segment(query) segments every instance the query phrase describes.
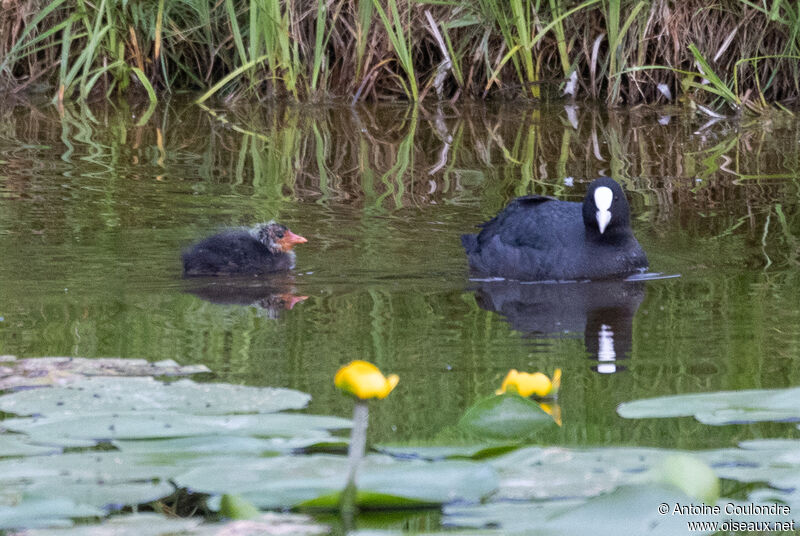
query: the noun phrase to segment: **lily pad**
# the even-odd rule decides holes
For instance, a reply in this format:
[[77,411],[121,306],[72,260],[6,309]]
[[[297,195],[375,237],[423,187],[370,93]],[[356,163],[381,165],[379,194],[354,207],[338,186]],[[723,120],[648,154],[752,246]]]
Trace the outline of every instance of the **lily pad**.
[[152,363],[142,359],[116,358],[41,357],[43,358],[7,359],[8,365],[0,368],[0,390],[24,387],[36,387],[56,385],[78,380],[85,376],[178,376],[210,372],[205,365],[194,365],[182,366],[171,359]]
[[617,409],[619,415],[626,418],[656,418],[694,416],[700,422],[711,425],[718,425],[767,421],[793,421],[800,420],[800,388],[728,391],[694,394],[676,395],[639,400],[621,404]]
[[8,419],[2,422],[4,428],[28,435],[33,441],[57,445],[60,440],[71,441],[85,439],[98,440],[168,438],[219,435],[249,435],[263,437],[309,437],[321,440],[320,431],[335,429],[347,429],[352,422],[344,418],[299,414],[219,415],[191,415],[170,411],[88,415],[84,414],[56,416],[52,417]]
[[800,489],[800,451],[799,442],[787,443],[787,440],[759,440],[741,443],[744,448],[736,449],[728,449],[706,452],[702,455],[720,477],[743,482],[766,482],[779,489]]
[[380,452],[398,458],[430,460],[457,459],[483,459],[501,455],[520,448],[520,444],[514,443],[508,444],[488,444],[445,446],[391,446],[381,445],[374,447]]
[[[482,528],[494,527],[502,529],[502,534],[517,534],[551,536],[617,535],[621,534],[674,535],[686,535],[686,522],[684,518],[660,515],[657,509],[661,503],[674,504],[678,502],[689,504],[691,499],[669,487],[658,485],[625,486],[612,492],[585,500],[558,500],[532,503],[497,503],[484,505],[446,508],[443,522],[448,525]],[[697,532],[701,534],[710,534],[713,532]]]
[[169,411],[199,415],[216,415],[240,413],[270,413],[290,409],[300,409],[306,406],[311,397],[307,394],[294,390],[279,388],[263,388],[222,384],[202,384],[184,379],[169,384],[147,377],[90,377],[65,385],[42,389],[34,389],[15,392],[0,397],[0,411],[22,415],[48,416],[86,414],[90,415],[129,412],[141,412],[145,413]]
[[[193,491],[211,494],[236,493],[260,508],[277,508],[301,505],[319,507],[328,507],[337,505],[338,493],[345,487],[347,475],[347,461],[340,456],[314,455],[262,459],[256,458],[217,461],[192,470],[175,478],[176,483]],[[384,456],[368,456],[360,467],[357,482],[363,506],[382,507],[438,504],[456,501],[478,501],[495,489],[497,481],[494,471],[486,464],[464,461],[425,462],[421,461],[400,461]]]
[[494,500],[533,500],[589,497],[612,491],[621,485],[640,483],[649,479],[647,472],[669,455],[669,451],[658,449],[630,448],[569,449],[554,447],[527,447],[488,461],[499,472],[500,484]]
[[139,513],[134,515],[117,516],[109,518],[101,525],[89,527],[85,526],[31,530],[25,531],[23,536],[84,536],[88,535],[97,536],[172,536],[196,534],[195,530],[201,525],[201,519],[184,519],[173,517],[168,517],[153,513]]
[[68,498],[49,498],[25,497],[22,501],[11,506],[0,503],[0,530],[20,528],[59,526],[70,526],[73,522],[70,518],[97,517],[105,516],[105,512],[93,507],[76,503]]
[[2,434],[0,437],[0,457],[17,456],[24,456],[53,453],[58,452],[58,448],[51,446],[34,445],[29,442],[25,436],[21,435]]
[[500,440],[525,439],[533,436],[543,428],[554,425],[552,417],[545,413],[538,404],[526,398],[511,394],[507,395],[494,396],[481,400],[469,408],[459,422],[459,427],[477,436]]
[[279,513],[268,512],[249,520],[239,520],[201,526],[197,530],[192,532],[192,536],[283,536],[287,535],[296,536],[309,536],[330,533],[330,527],[317,523],[311,517],[301,514]]
[[326,432],[310,430],[297,437],[285,437],[263,438],[235,435],[219,435],[143,440],[116,440],[111,443],[123,452],[148,453],[155,454],[168,452],[173,454],[180,453],[184,455],[233,454],[246,454],[263,455],[267,453],[288,453],[300,449],[304,449],[322,444],[332,444],[335,438]]
[[121,506],[149,502],[171,494],[175,489],[167,480],[175,474],[187,470],[191,461],[173,456],[160,460],[148,457],[108,451],[104,452],[77,452],[53,456],[0,460],[0,488],[6,496],[17,498],[6,502],[14,503],[28,495],[44,497],[68,498],[79,504],[113,508]]

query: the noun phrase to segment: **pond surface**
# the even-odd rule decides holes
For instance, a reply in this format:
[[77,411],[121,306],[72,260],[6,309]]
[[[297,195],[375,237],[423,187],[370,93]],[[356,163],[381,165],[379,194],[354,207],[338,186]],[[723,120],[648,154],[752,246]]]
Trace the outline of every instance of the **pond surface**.
[[[426,444],[459,442],[453,425],[473,402],[494,392],[510,368],[546,372],[563,369],[562,426],[543,435],[541,443],[564,445],[652,445],[683,448],[724,447],[749,438],[800,437],[791,423],[768,423],[707,427],[691,419],[627,420],[616,415],[618,403],[659,395],[800,385],[800,122],[792,118],[733,119],[714,122],[676,108],[610,112],[587,106],[528,108],[515,104],[407,108],[394,106],[219,109],[213,114],[178,99],[154,110],[128,105],[64,108],[5,102],[0,111],[0,354],[32,356],[140,357],[208,365],[218,382],[296,388],[313,395],[309,412],[349,417],[353,403],[335,390],[332,379],[339,366],[353,359],[366,359],[402,378],[394,394],[373,410],[369,437],[372,442]],[[496,213],[514,196],[535,192],[580,201],[589,181],[603,173],[615,177],[629,194],[635,234],[650,257],[651,273],[667,275],[629,282],[524,286],[470,281],[459,236]],[[298,248],[295,274],[267,281],[182,280],[180,254],[191,242],[229,226],[249,225],[274,218],[310,240]]]

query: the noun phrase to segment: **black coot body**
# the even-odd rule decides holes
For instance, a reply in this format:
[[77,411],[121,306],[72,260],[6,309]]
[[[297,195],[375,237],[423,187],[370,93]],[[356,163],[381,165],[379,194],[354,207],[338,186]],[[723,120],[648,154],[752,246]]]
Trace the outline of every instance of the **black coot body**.
[[209,237],[194,245],[183,254],[184,276],[255,275],[289,270],[294,267],[295,255],[291,250],[294,245],[308,241],[304,238],[293,233],[283,225],[273,222],[257,224],[252,229],[234,229]]
[[529,281],[546,280],[587,280],[604,279],[645,270],[648,266],[646,255],[634,236],[630,226],[629,206],[622,188],[612,178],[602,177],[592,182],[582,203],[560,201],[549,197],[534,195],[516,198],[493,219],[483,224],[481,232],[476,235],[462,235],[462,243],[466,250],[470,267],[474,275]]

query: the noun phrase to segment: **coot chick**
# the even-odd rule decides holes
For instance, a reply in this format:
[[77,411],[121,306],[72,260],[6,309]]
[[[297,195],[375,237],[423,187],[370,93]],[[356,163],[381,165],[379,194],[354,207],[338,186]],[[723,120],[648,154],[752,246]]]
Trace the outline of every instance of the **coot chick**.
[[630,225],[629,206],[622,188],[612,178],[602,177],[592,182],[582,203],[560,201],[550,197],[533,195],[516,198],[507,207],[491,220],[481,225],[482,229],[478,235],[461,235],[462,243],[467,253],[470,267],[474,275],[497,277],[527,281],[542,280],[596,280],[629,274],[647,269],[648,262],[645,254],[632,232]]
[[286,226],[271,221],[266,223],[261,223],[249,229],[233,229],[210,237],[194,245],[183,254],[184,276],[207,276],[245,274],[254,275],[288,270],[294,267],[295,255],[292,249],[296,244],[308,242],[305,238],[291,232]]

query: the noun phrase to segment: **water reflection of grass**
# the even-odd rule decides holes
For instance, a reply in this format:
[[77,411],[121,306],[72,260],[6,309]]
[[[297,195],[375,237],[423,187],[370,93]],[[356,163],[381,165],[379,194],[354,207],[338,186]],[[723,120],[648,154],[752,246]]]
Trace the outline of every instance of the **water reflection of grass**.
[[[61,125],[56,149],[69,173],[79,163],[84,188],[99,188],[108,194],[106,215],[125,209],[118,203],[125,194],[107,190],[121,176],[177,182],[194,188],[259,196],[266,202],[265,213],[292,199],[346,202],[380,211],[442,203],[471,204],[480,199],[480,217],[492,215],[513,195],[536,193],[576,198],[568,178],[583,181],[604,173],[620,179],[631,194],[635,214],[657,222],[673,213],[676,206],[706,214],[732,210],[731,218],[716,217],[712,234],[719,235],[747,216],[747,229],[756,234],[763,228],[768,206],[793,207],[799,194],[800,158],[796,144],[797,123],[779,119],[763,125],[722,122],[702,129],[692,117],[667,109],[629,113],[604,112],[590,108],[573,109],[568,121],[561,109],[521,111],[506,106],[451,108],[325,108],[310,114],[291,107],[268,107],[253,115],[252,110],[211,110],[211,115],[191,114],[179,105],[160,108],[153,116],[156,127],[141,125],[136,119],[148,109],[121,104],[117,107],[63,106],[57,118],[37,111],[29,121],[8,116],[4,146],[16,147],[5,168],[23,167],[32,149],[21,149],[27,138],[35,146],[39,138],[52,139],[49,124]],[[795,230],[797,215],[793,209],[783,209],[782,228]]]

